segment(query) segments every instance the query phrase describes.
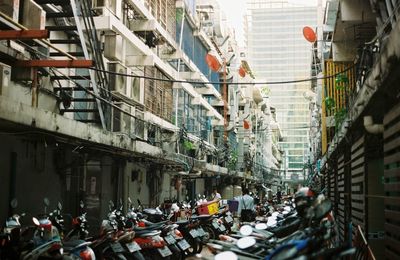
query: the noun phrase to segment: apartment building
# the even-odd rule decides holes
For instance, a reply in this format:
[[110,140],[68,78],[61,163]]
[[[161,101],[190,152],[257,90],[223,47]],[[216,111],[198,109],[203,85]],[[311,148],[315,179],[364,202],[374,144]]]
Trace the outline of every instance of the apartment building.
[[[199,193],[208,195],[212,187],[222,187],[233,181],[247,186],[248,181],[260,183],[248,167],[246,177],[243,167],[237,163],[236,149],[241,141],[237,136],[238,126],[243,124],[240,118],[245,105],[254,103],[250,74],[238,77],[236,64],[241,64],[240,55],[232,57],[236,50],[234,39],[220,41],[233,35],[221,32],[220,27],[210,34],[212,26],[204,17],[204,8],[195,1],[147,1],[119,0],[110,1],[56,0],[9,0],[0,6],[1,41],[0,48],[1,76],[0,99],[0,137],[2,141],[0,185],[5,194],[1,208],[1,221],[9,214],[8,201],[16,197],[21,208],[32,214],[41,210],[43,197],[49,197],[52,206],[61,201],[66,212],[75,213],[81,199],[87,204],[89,220],[94,224],[108,212],[108,201],[121,199],[125,202],[129,196],[134,202],[138,198],[145,206],[155,206],[166,200],[176,198],[181,200]],[[220,70],[212,71],[204,58],[209,53],[221,64]],[[245,81],[249,84],[234,87],[219,82]],[[251,145],[253,128],[249,128],[247,150]]]
[[[331,0],[326,3],[323,41],[319,42],[325,50],[320,58],[324,63],[324,79],[319,91],[321,98],[321,130],[322,141],[320,149],[323,155],[319,157],[320,168],[313,177],[313,186],[320,188],[334,203],[334,209],[339,225],[339,241],[359,241],[371,249],[366,255],[373,253],[376,259],[396,259],[400,257],[398,231],[399,201],[399,182],[398,173],[400,156],[398,151],[399,111],[399,70],[399,48],[400,44],[399,1],[337,1]],[[365,240],[359,240],[359,231],[364,232]]]

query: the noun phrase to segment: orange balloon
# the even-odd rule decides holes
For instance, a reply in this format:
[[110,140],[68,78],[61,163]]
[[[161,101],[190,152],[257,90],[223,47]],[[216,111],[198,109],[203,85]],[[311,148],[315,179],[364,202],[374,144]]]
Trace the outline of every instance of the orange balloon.
[[245,120],[243,120],[243,125],[244,129],[249,129],[250,127],[249,123]]
[[242,67],[240,67],[238,72],[239,74],[242,78],[246,76],[246,72],[244,68]]
[[216,57],[210,54],[206,54],[206,57],[205,57],[207,65],[208,65],[210,69],[216,72],[220,70],[221,66],[221,65]]
[[303,35],[307,41],[312,42],[310,43],[314,43],[317,39],[316,35],[314,31],[311,27],[305,26],[303,29]]

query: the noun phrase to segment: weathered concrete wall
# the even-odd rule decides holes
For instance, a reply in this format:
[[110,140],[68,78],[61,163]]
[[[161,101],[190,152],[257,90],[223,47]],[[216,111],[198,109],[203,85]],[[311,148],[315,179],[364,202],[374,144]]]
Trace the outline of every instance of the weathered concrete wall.
[[[43,201],[44,197],[48,197],[51,203],[50,208],[56,208],[57,201],[61,201],[63,188],[61,179],[59,175],[55,174],[56,170],[53,162],[54,156],[53,149],[45,147],[45,142],[39,141],[24,140],[23,138],[6,135],[1,135],[0,164],[0,189],[2,192],[0,199],[0,223],[3,224],[8,213],[9,197],[10,188],[15,190],[13,196],[18,199],[18,206],[16,210],[19,213],[24,212],[28,215],[24,219],[25,224],[30,224],[31,217],[44,212]],[[14,152],[16,156],[16,166],[14,178],[14,183],[11,183],[11,155]]]
[[143,205],[148,205],[150,201],[149,198],[149,188],[146,183],[147,173],[147,167],[143,164],[135,162],[127,162],[125,169],[125,181],[126,193],[128,197],[130,197],[135,207],[138,207],[137,199],[139,199]]

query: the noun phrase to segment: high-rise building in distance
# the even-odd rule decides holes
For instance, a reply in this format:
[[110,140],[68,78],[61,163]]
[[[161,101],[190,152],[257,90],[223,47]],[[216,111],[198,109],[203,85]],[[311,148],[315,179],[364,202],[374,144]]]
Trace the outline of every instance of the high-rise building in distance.
[[[293,1],[283,0],[247,0],[245,27],[245,36],[249,61],[257,79],[269,82],[283,82],[310,78],[311,70],[311,44],[304,39],[302,32],[303,26],[317,27],[317,6],[304,6]],[[269,97],[271,105],[276,108],[277,119],[282,129],[283,138],[280,142],[280,147],[284,152],[287,160],[286,168],[290,174],[286,177],[302,177],[309,154],[309,130],[310,120],[309,101],[304,97],[304,93],[310,89],[311,81],[306,82],[271,84],[259,87],[268,87],[270,91]]]

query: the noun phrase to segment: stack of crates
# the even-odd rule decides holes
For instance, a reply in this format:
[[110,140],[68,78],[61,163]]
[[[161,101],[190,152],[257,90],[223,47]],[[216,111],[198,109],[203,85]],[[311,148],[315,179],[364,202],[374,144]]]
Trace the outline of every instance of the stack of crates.
[[198,214],[201,215],[213,215],[218,213],[219,209],[219,205],[218,201],[210,201],[212,202],[208,202],[201,204],[198,208]]

